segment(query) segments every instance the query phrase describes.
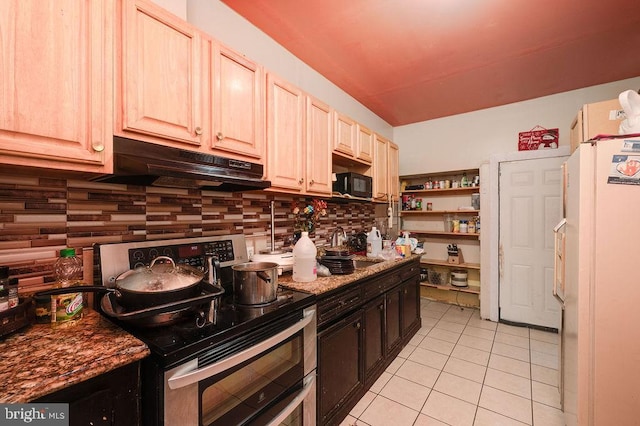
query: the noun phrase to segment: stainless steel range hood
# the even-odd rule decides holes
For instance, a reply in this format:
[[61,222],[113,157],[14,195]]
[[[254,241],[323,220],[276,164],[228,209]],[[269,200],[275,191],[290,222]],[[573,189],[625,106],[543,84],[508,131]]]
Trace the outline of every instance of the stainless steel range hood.
[[104,175],[92,180],[102,182],[141,185],[142,186],[161,186],[187,188],[198,188],[222,191],[237,191],[261,189],[269,187],[271,183],[262,179],[263,173],[263,166],[259,164],[185,150],[118,137],[114,137],[114,173],[110,175]]

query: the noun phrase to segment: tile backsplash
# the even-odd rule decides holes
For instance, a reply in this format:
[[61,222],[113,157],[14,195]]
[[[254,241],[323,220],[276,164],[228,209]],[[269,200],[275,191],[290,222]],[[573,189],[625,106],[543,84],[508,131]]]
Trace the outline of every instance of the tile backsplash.
[[[9,175],[0,172],[0,265],[10,266],[10,275],[19,278],[21,292],[30,292],[45,286],[53,280],[51,268],[63,247],[74,247],[80,256],[95,243],[107,243],[243,233],[247,237],[247,245],[257,251],[270,245],[270,201],[275,200],[275,243],[278,248],[293,235],[294,217],[291,211],[292,202],[301,205],[313,199],[265,191],[241,193],[217,192],[200,190],[97,183],[88,181],[50,178],[36,175],[28,176]],[[328,201],[327,216],[322,217],[313,237],[317,245],[329,244],[330,234],[336,226],[342,226],[347,233],[370,229],[376,216],[376,205],[369,203],[340,203]],[[378,205],[378,215],[385,209]]]

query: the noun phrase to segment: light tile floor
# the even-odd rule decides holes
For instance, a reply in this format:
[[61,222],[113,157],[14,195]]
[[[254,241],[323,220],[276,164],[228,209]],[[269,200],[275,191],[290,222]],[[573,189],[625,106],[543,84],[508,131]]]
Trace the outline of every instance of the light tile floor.
[[564,425],[558,389],[558,334],[497,323],[480,319],[478,310],[431,301],[421,298],[422,327],[409,343],[353,409],[341,425],[402,426],[433,426],[437,425],[474,426],[523,425],[548,426]]

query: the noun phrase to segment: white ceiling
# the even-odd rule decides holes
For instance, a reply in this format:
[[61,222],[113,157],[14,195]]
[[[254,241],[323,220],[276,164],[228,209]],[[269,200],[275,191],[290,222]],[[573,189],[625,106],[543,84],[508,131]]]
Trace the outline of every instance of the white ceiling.
[[393,126],[402,125],[512,103],[604,83],[640,76],[640,0],[307,0],[221,0],[227,5]]

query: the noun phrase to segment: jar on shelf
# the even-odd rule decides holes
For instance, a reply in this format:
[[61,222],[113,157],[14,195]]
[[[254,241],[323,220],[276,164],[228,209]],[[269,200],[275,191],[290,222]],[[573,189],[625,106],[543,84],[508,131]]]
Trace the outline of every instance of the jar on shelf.
[[466,220],[460,220],[459,227],[459,229],[460,233],[468,233],[468,221]]
[[466,173],[463,173],[461,180],[461,187],[467,187],[469,186],[469,182]]

